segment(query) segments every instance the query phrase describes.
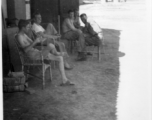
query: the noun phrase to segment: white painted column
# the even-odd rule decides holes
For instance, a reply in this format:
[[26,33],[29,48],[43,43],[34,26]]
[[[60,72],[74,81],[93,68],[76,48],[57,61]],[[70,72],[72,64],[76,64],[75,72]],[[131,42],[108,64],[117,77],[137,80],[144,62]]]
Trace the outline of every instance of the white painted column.
[[26,12],[26,19],[31,19],[31,11],[30,4],[30,0],[25,0],[25,4]]
[[7,15],[7,0],[2,0],[2,1],[1,5],[2,3],[1,7],[2,5],[2,10],[4,17],[5,18],[9,17]]

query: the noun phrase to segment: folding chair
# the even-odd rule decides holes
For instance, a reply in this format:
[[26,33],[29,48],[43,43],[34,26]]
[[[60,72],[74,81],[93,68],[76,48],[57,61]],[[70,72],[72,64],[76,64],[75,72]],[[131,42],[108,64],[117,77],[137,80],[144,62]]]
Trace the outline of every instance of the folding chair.
[[[88,52],[92,53],[92,57],[91,55],[92,59],[97,55],[99,63],[101,60],[101,46],[103,50],[103,54],[105,54],[104,47],[104,38],[102,33],[101,32],[102,36],[101,42],[102,40],[102,42],[100,46],[91,45],[87,45],[86,43],[86,50],[87,48],[86,52]],[[91,49],[89,48],[92,47]],[[99,32],[98,34],[100,34]]]
[[[87,52],[91,52],[93,54],[92,59],[95,55],[96,53],[98,57],[98,61],[100,62],[101,58],[101,46],[103,50],[103,54],[105,54],[104,45],[104,37],[102,29],[95,21],[90,19],[89,21],[94,30],[97,34],[101,41],[101,45],[99,46],[92,45],[93,49],[92,50],[88,50]],[[94,49],[97,48],[97,50]]]
[[[42,55],[42,51],[41,54],[41,60],[33,60],[31,59],[27,56],[25,54],[22,48],[16,38],[17,34],[15,34],[15,41],[16,45],[19,55],[21,61],[22,69],[22,70],[26,76],[26,80],[28,77],[28,75],[30,75],[39,79],[42,79],[42,89],[46,88],[45,87],[45,72],[48,67],[50,71],[50,77],[52,81],[52,76],[51,63],[50,65],[49,61],[45,60]],[[42,68],[42,77],[37,76],[31,73],[30,73],[29,69],[31,68],[29,67],[35,67],[37,66],[41,66]],[[40,52],[43,48],[43,46],[41,42],[41,48]],[[27,67],[27,70],[24,68]],[[47,62],[49,63],[46,63]]]

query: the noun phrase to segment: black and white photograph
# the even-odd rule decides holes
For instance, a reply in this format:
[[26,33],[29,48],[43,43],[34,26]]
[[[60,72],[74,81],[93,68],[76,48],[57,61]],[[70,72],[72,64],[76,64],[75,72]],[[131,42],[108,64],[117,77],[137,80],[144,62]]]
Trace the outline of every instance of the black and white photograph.
[[151,69],[152,53],[152,4],[151,0],[1,0],[1,54],[0,64],[1,68],[0,75],[1,78],[0,83],[0,120],[152,120],[151,111],[152,113],[152,87]]

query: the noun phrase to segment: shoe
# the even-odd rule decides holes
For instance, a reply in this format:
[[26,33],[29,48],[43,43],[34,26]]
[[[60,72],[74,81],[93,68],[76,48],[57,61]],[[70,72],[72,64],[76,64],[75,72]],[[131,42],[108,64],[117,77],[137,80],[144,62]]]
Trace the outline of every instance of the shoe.
[[87,59],[87,57],[83,56],[85,57],[80,57],[75,60],[77,61],[86,61]]
[[71,67],[67,68],[69,67],[64,67],[66,71],[67,70],[72,70],[74,68],[72,67]]
[[87,55],[83,53],[79,53],[77,58],[76,61],[86,61],[87,59]]
[[71,81],[66,81],[68,82],[62,83],[61,82],[60,86],[72,86],[76,84],[69,82]]
[[87,56],[88,55],[92,56],[93,54],[91,52],[87,52]]

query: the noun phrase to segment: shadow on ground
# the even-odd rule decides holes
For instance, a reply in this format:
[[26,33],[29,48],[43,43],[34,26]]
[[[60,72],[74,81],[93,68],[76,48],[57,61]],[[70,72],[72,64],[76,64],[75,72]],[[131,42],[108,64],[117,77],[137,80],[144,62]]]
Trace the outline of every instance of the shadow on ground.
[[35,90],[35,94],[29,94],[25,92],[8,93],[4,93],[4,116],[5,120],[116,120],[116,102],[117,92],[119,80],[119,59],[118,55],[119,43],[119,39],[120,31],[116,30],[108,29],[103,29],[104,34],[105,44],[104,48],[105,50],[105,54],[102,54],[102,59],[100,64],[95,57],[93,60],[89,60],[85,62],[74,62],[75,55],[71,56],[71,60],[70,62],[74,65],[74,69],[66,72],[68,77],[73,82],[76,84],[74,87],[55,87],[55,85],[59,85],[61,82],[58,69],[53,69],[53,79],[50,83],[48,72],[47,70],[46,75],[46,88],[42,91],[41,86],[42,81],[34,78],[30,78],[29,83],[29,87]]

